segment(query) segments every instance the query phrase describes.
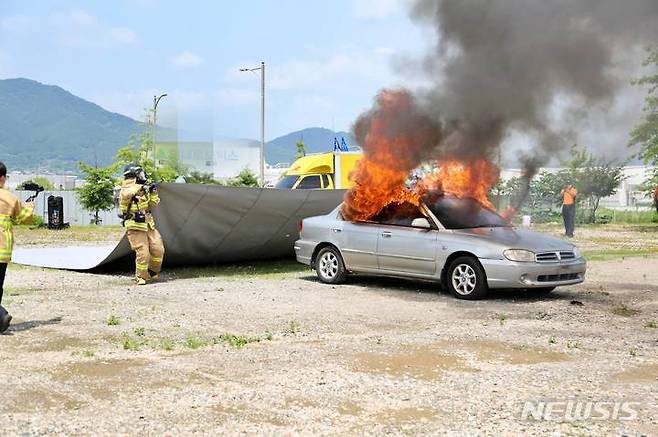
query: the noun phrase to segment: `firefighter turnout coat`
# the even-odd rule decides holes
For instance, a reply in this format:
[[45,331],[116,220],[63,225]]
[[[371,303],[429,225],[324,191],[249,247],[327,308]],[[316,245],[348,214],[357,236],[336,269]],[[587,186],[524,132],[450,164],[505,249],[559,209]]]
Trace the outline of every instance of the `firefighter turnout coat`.
[[18,224],[29,223],[33,216],[33,204],[30,203],[24,204],[12,193],[3,187],[0,190],[0,226],[2,230],[0,237],[0,263],[9,263],[11,260],[14,240],[12,228],[14,224]]
[[125,221],[129,241],[136,254],[136,277],[147,280],[159,273],[161,269],[164,253],[164,247],[162,239],[155,226],[155,222],[150,209],[160,201],[157,191],[149,192],[143,185],[136,183],[136,179],[127,179],[122,182],[119,201],[121,213],[129,216]]

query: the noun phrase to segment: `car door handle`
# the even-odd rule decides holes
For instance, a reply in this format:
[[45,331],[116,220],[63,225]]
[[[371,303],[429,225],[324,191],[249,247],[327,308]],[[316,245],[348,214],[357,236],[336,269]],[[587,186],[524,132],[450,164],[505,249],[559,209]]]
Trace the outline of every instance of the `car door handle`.
[[331,228],[331,231],[335,233],[339,233],[342,232],[342,229],[338,228]]
[[382,237],[386,238],[390,238],[392,236],[391,232],[387,231],[385,231],[381,233]]

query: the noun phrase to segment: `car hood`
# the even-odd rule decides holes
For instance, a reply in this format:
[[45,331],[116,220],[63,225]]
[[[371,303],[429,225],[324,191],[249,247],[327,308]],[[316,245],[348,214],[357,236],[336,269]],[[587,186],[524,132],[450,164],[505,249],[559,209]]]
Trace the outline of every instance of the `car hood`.
[[574,246],[573,244],[551,236],[537,232],[509,227],[489,227],[487,228],[477,228],[453,230],[454,233],[460,235],[467,235],[479,238],[511,248],[527,249],[536,252],[560,250],[573,250]]

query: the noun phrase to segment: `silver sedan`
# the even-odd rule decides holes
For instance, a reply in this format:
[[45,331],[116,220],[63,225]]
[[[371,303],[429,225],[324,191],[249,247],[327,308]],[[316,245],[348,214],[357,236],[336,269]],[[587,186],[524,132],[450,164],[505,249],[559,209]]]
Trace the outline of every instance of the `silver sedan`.
[[585,280],[586,262],[573,244],[544,234],[515,228],[496,213],[483,207],[473,199],[450,196],[430,192],[424,196],[420,208],[409,203],[389,205],[369,222],[349,222],[342,217],[340,206],[327,215],[308,218],[301,223],[300,238],[294,244],[297,261],[314,267],[321,282],[336,284],[343,282],[350,273],[382,275],[434,280],[444,285],[455,297],[463,299],[482,299],[490,288],[531,288],[550,293],[557,286],[576,284]]

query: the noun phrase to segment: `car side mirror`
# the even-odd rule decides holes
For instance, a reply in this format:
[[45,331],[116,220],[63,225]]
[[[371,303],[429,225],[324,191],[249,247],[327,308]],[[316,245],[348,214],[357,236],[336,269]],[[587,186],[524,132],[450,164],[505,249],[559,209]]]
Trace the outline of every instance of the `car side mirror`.
[[420,218],[416,218],[412,221],[411,226],[415,228],[421,228],[428,229],[432,228],[427,218],[422,217]]

